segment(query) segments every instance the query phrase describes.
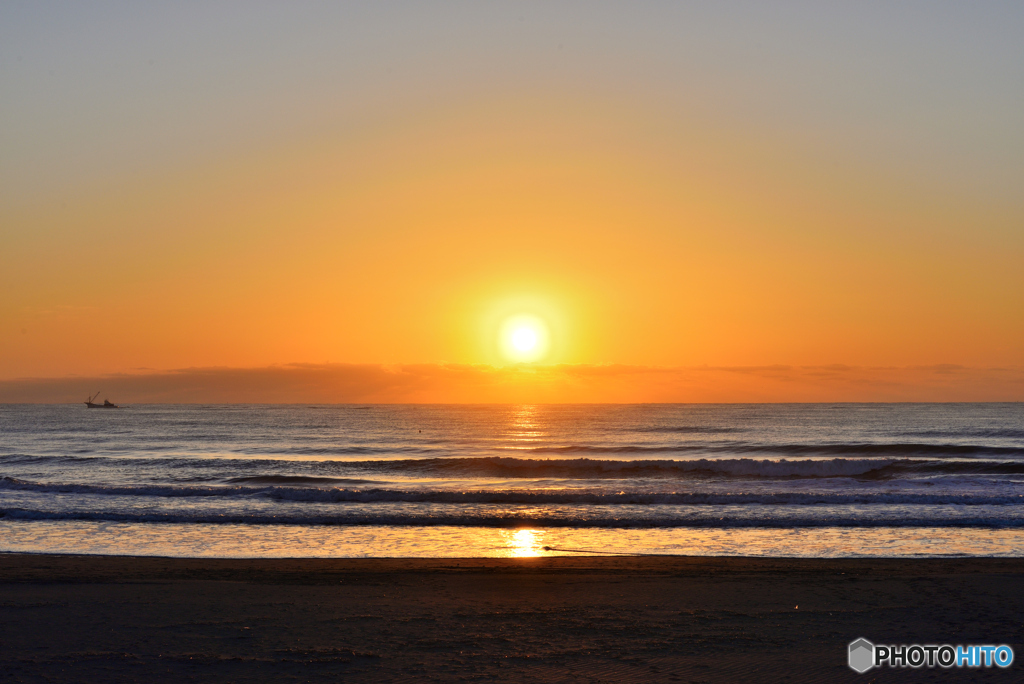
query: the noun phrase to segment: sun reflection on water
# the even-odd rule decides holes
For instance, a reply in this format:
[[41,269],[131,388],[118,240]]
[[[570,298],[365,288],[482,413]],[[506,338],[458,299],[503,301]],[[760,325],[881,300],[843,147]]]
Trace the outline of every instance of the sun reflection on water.
[[515,407],[512,413],[507,435],[511,443],[507,448],[516,449],[529,449],[544,436],[537,423],[537,407],[529,405]]
[[544,534],[542,530],[526,529],[502,531],[507,551],[507,556],[512,558],[535,557],[542,555],[542,542]]

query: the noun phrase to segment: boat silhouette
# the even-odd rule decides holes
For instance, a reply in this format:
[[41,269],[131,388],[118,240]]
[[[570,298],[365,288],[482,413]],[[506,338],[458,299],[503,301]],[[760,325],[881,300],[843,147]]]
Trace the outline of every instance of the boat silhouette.
[[99,390],[95,395],[91,396],[87,399],[85,403],[88,408],[121,408],[117,405],[112,403],[108,400],[106,400],[101,404],[94,403],[100,394]]

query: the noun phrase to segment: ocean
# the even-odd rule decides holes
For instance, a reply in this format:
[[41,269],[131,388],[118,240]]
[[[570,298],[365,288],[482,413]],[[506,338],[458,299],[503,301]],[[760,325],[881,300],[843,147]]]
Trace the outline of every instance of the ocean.
[[91,410],[81,405],[0,405],[0,551],[118,554],[205,557],[462,557],[616,553],[825,557],[1024,556],[1024,404],[542,405],[138,405],[115,410]]

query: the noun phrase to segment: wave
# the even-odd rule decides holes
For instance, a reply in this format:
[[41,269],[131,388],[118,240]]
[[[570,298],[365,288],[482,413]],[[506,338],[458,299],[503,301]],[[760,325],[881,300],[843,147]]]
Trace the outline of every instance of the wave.
[[942,439],[971,437],[976,438],[1017,439],[1024,439],[1024,428],[1011,428],[1003,427],[995,428],[973,427],[951,428],[943,430],[919,430],[903,433],[909,436]]
[[631,432],[650,433],[704,434],[726,434],[742,432],[746,432],[748,429],[737,427],[709,426],[638,426],[627,429]]
[[943,456],[947,457],[984,456],[1024,456],[1024,447],[957,444],[896,443],[771,444],[743,442],[732,442],[723,444],[641,445],[617,445],[601,446],[585,445],[543,446],[522,450],[535,453],[599,453],[604,454],[621,453],[625,454],[644,453],[703,453],[726,454],[774,454],[793,456],[831,455],[842,456]]
[[170,523],[203,524],[336,526],[460,526],[504,528],[538,527],[585,528],[705,528],[760,528],[783,529],[825,527],[961,527],[1024,528],[1024,517],[998,516],[987,509],[976,515],[937,516],[933,515],[912,516],[902,510],[871,516],[853,514],[847,517],[798,515],[775,517],[736,517],[725,519],[717,512],[700,512],[682,517],[656,516],[613,516],[581,517],[577,515],[540,512],[468,512],[462,509],[426,512],[366,512],[362,508],[327,514],[282,514],[278,515],[187,511],[161,512],[73,511],[47,511],[22,508],[0,508],[0,520],[35,521],[103,521],[133,523]]
[[445,449],[434,446],[420,446],[400,445],[378,446],[352,445],[329,445],[327,446],[297,446],[269,449],[265,447],[246,447],[234,449],[231,453],[238,453],[248,455],[285,455],[308,456],[325,456],[403,454],[434,454],[445,453]]
[[[457,479],[490,478],[517,479],[686,479],[703,478],[768,479],[829,478],[892,479],[940,474],[961,475],[1004,475],[1024,474],[1024,460],[941,459],[864,457],[860,458],[762,458],[623,459],[563,458],[521,458],[494,456],[376,460],[331,460],[300,462],[279,459],[195,458],[137,458],[128,462],[137,473],[154,466],[162,473],[175,472],[180,477],[189,472],[207,474],[192,480],[198,481],[235,483],[292,484],[314,483],[359,484],[371,482],[365,477],[427,477]],[[0,458],[0,463],[19,465],[36,463],[61,464],[65,473],[75,466],[86,467],[93,471],[111,464],[123,471],[126,459],[95,456],[33,456],[19,454]],[[10,478],[0,477],[0,487]]]
[[303,484],[348,485],[370,484],[374,481],[365,479],[307,476],[277,475],[258,475],[256,476],[245,476],[230,478],[226,481],[231,484],[299,485]]
[[402,474],[425,474],[454,477],[534,478],[617,479],[644,478],[685,478],[695,475],[709,475],[743,477],[828,477],[861,475],[890,466],[893,461],[874,459],[787,460],[739,459],[641,460],[615,460],[580,458],[574,459],[527,459],[507,457],[484,457],[362,462],[357,467],[368,472]]
[[[307,478],[307,482],[341,480],[338,476],[367,475],[410,476],[452,478],[497,478],[520,479],[552,478],[591,479],[675,478],[682,479],[705,476],[756,478],[812,478],[869,476],[894,465],[895,461],[884,459],[760,459],[740,458],[671,460],[667,459],[621,460],[579,458],[575,459],[528,459],[508,457],[481,457],[477,458],[438,458],[350,461],[324,461],[304,463],[277,460],[171,459],[139,459],[132,464],[160,466],[162,470],[174,469],[223,470],[249,472],[256,470],[262,473],[231,478],[228,482],[243,483],[254,477],[262,478],[267,483],[301,482],[298,478]],[[59,457],[55,459],[74,463],[82,461],[76,457]],[[293,470],[292,474],[268,472],[278,468]],[[306,470],[308,474],[295,474],[296,469]],[[0,477],[0,486],[9,478]]]
[[174,486],[164,485],[115,486],[83,484],[37,483],[5,477],[0,479],[0,489],[46,493],[141,497],[184,498],[265,498],[282,501],[326,503],[418,503],[530,505],[598,505],[611,506],[636,505],[836,505],[1024,505],[1024,495],[932,494],[867,492],[846,494],[802,492],[758,493],[654,492],[635,491],[598,492],[570,489],[537,491],[516,489],[482,490],[370,488],[356,489],[329,487]]
[[1007,475],[1024,473],[1024,461],[986,461],[976,460],[946,461],[930,459],[833,458],[829,459],[767,459],[735,458],[674,460],[664,459],[620,460],[579,458],[575,459],[526,459],[507,457],[416,459],[387,461],[327,462],[316,464],[317,470],[397,476],[430,476],[460,478],[495,478],[518,479],[544,478],[597,479],[691,479],[695,477],[742,478],[746,479],[851,478],[883,479],[911,475],[946,474]]
[[[0,462],[28,462],[35,459],[131,458],[136,462],[148,458],[155,460],[178,456],[195,460],[195,456],[264,457],[253,459],[266,462],[276,457],[318,457],[326,462],[333,457],[376,457],[383,460],[390,456],[424,459],[502,458],[499,456],[476,456],[482,452],[522,454],[526,456],[561,455],[642,457],[648,455],[711,456],[744,456],[868,458],[983,458],[987,457],[1024,458],[1024,445],[906,442],[793,443],[777,444],[736,440],[714,441],[688,441],[672,444],[670,440],[658,443],[588,444],[543,444],[524,448],[500,444],[455,444],[433,441],[417,444],[395,444],[384,446],[355,445],[281,446],[254,446],[236,445],[223,451],[205,447],[189,454],[186,445],[143,444],[132,447],[78,448],[67,454],[50,454],[0,453]],[[692,430],[687,427],[672,428],[639,428],[635,431],[686,433]],[[711,430],[693,428],[692,432],[729,432],[732,428]]]

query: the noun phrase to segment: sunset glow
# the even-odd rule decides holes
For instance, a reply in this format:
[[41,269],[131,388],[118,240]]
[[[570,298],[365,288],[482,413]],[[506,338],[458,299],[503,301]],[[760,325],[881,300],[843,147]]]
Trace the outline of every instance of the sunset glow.
[[[27,11],[0,22],[7,73],[0,124],[8,142],[0,163],[0,383],[23,378],[93,378],[202,369],[267,369],[294,364],[344,364],[369,369],[532,366],[609,366],[605,398],[626,386],[631,400],[711,396],[688,385],[654,379],[657,370],[718,369],[737,381],[719,399],[1024,398],[1018,379],[1024,356],[1024,208],[1015,179],[1024,176],[1024,134],[1009,104],[1024,78],[1016,40],[973,42],[952,10],[932,13],[923,24],[867,6],[802,12],[789,23],[760,22],[756,41],[732,25],[744,15],[708,7],[659,5],[582,13],[543,3],[510,19],[498,5],[469,12],[371,9],[352,22],[341,5],[288,12],[261,7],[240,24],[229,12],[189,5],[135,18],[139,30],[126,30],[104,9],[89,13],[92,34]],[[957,368],[971,390],[936,393],[919,382],[881,393],[857,382],[794,393],[742,370],[844,368],[862,374]],[[525,387],[521,379],[429,394],[450,401],[488,400],[494,385]],[[286,56],[263,38],[280,30],[302,38]],[[988,30],[1013,36],[1013,21],[993,21]],[[174,36],[184,26],[206,26],[205,33]],[[972,93],[936,102],[938,92]],[[536,399],[554,395],[535,383]],[[509,319],[533,317],[513,330]]]

